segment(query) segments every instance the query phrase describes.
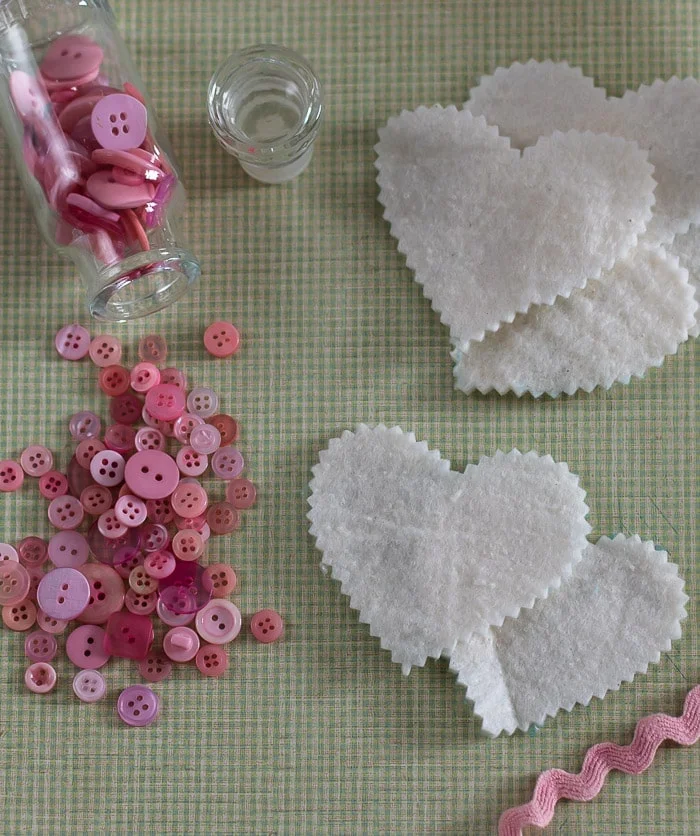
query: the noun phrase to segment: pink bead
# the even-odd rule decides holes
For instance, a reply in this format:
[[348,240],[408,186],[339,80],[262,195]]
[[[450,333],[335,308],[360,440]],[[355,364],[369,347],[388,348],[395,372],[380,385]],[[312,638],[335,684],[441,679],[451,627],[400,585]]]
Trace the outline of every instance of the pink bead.
[[190,446],[198,453],[207,455],[216,452],[219,448],[221,444],[221,435],[219,431],[215,426],[205,423],[193,429],[190,434]]
[[224,598],[231,594],[235,591],[237,580],[234,570],[227,564],[218,563],[210,565],[205,568],[203,577],[204,583],[210,590],[213,598]]
[[75,457],[79,465],[84,469],[89,470],[91,461],[97,453],[101,452],[106,449],[104,444],[99,439],[89,438],[80,442],[77,447],[75,453]]
[[35,604],[27,598],[13,605],[6,605],[2,607],[2,620],[6,627],[11,630],[17,632],[22,632],[30,629],[35,624],[37,611]]
[[197,415],[203,418],[206,418],[216,413],[219,401],[217,395],[211,388],[205,387],[194,387],[187,397],[186,406],[189,413]]
[[174,512],[182,517],[189,518],[195,517],[201,514],[206,510],[208,503],[208,497],[206,491],[200,485],[180,484],[175,489],[170,498],[171,506]]
[[39,477],[50,471],[53,466],[53,456],[50,450],[43,446],[39,445],[32,445],[24,449],[20,457],[20,463],[26,474],[30,476]]
[[168,626],[184,626],[195,620],[195,611],[187,613],[176,613],[167,608],[160,598],[156,607],[156,611],[161,621]]
[[53,536],[48,543],[48,556],[56,568],[77,568],[87,562],[89,555],[89,547],[87,541],[83,535],[76,531],[61,531]]
[[69,485],[66,476],[56,471],[50,471],[39,478],[39,489],[40,493],[44,498],[53,500],[64,496],[68,493]]
[[198,611],[195,620],[197,632],[207,642],[214,644],[225,644],[235,639],[240,632],[242,620],[240,610],[232,603],[225,599],[214,599]]
[[244,469],[245,463],[242,454],[235,447],[221,447],[213,455],[210,462],[212,470],[217,477],[228,480],[238,477]]
[[174,572],[176,565],[175,556],[170,552],[165,549],[153,552],[146,557],[144,561],[143,567],[146,573],[151,577],[158,580],[166,578]]
[[128,725],[136,727],[144,727],[154,722],[158,716],[159,708],[159,698],[150,688],[140,685],[127,687],[119,696],[117,702],[117,711],[122,721]]
[[130,386],[130,375],[128,370],[120,365],[115,364],[101,368],[98,378],[98,384],[103,393],[109,397],[117,397],[126,394]]
[[128,527],[121,522],[117,516],[115,508],[110,508],[98,517],[97,524],[99,532],[107,539],[116,539],[121,538],[127,533]]
[[185,476],[198,476],[202,474],[207,470],[208,464],[208,457],[195,451],[191,446],[185,446],[178,451],[176,455],[176,463],[181,473]]
[[115,510],[118,520],[124,525],[128,527],[137,527],[141,525],[146,521],[147,511],[145,502],[139,498],[129,494],[118,499],[115,505]]
[[95,563],[88,563],[79,568],[88,585],[89,591],[88,605],[78,617],[81,622],[89,624],[104,624],[112,614],[122,609],[125,593],[123,580],[114,568],[103,564]]
[[68,620],[59,619],[49,616],[39,608],[37,612],[36,624],[45,632],[55,635],[63,633],[68,625]]
[[228,668],[229,664],[228,654],[223,647],[212,644],[204,644],[200,648],[195,658],[195,662],[198,669],[204,676],[211,677],[218,677],[224,674]]
[[125,599],[125,607],[130,612],[143,615],[149,615],[155,611],[158,598],[158,593],[155,591],[148,594],[140,594],[131,588],[126,592]]
[[151,334],[144,337],[139,341],[138,350],[138,355],[141,360],[151,362],[157,365],[164,363],[167,356],[168,350],[167,344],[164,338],[159,335]]
[[94,413],[90,411],[81,411],[71,416],[69,423],[69,430],[72,437],[77,441],[81,441],[88,438],[95,438],[100,435],[101,427],[101,422],[98,416]]
[[134,391],[140,393],[145,393],[160,383],[160,371],[153,363],[147,362],[142,362],[133,367],[130,378],[131,382],[131,386]]
[[75,323],[70,325],[66,325],[57,332],[55,339],[55,346],[57,351],[62,358],[73,361],[80,360],[88,354],[90,343],[90,334],[84,327]]
[[255,485],[247,479],[243,478],[236,478],[228,482],[226,493],[227,499],[235,508],[241,510],[250,508],[255,503],[257,494]]
[[238,350],[240,339],[238,330],[230,323],[222,321],[218,321],[211,324],[206,330],[204,334],[204,345],[207,351],[215,357],[220,358],[224,358],[233,354]]
[[104,56],[103,51],[99,45],[86,36],[76,35],[63,35],[52,42],[48,47],[41,63],[41,69],[42,75],[49,79],[64,81],[79,79],[99,69]]
[[57,678],[55,669],[49,664],[45,662],[35,662],[28,667],[25,672],[24,679],[26,687],[34,693],[41,694],[49,693],[55,686]]
[[284,632],[284,626],[281,616],[275,611],[271,609],[263,609],[254,614],[250,622],[250,630],[256,640],[262,643],[271,643],[281,638]]
[[[7,562],[19,562],[19,555],[16,549],[9,544],[0,542],[0,563]],[[42,562],[46,559],[46,550],[44,545],[44,550]]]
[[204,419],[186,412],[176,419],[174,426],[174,435],[176,439],[185,445],[189,444],[190,434],[196,427],[205,423]]
[[169,367],[162,370],[161,375],[161,382],[173,385],[185,392],[187,387],[187,381],[183,371],[173,367]]
[[135,424],[140,419],[142,412],[143,404],[135,394],[129,392],[111,399],[110,404],[110,414],[113,420],[118,423],[130,425]]
[[29,536],[20,540],[17,546],[17,550],[20,562],[26,567],[37,567],[43,565],[48,558],[48,554],[47,543],[39,537]]
[[110,655],[105,649],[105,631],[101,626],[86,624],[76,628],[68,637],[66,641],[66,653],[71,662],[81,669],[98,669],[109,661]]
[[19,464],[11,460],[2,460],[0,463],[0,492],[12,492],[17,490],[22,486],[24,479],[24,472]]
[[80,500],[81,504],[87,513],[93,516],[99,516],[113,506],[113,499],[112,494],[108,487],[100,485],[92,485],[85,488],[80,495]]
[[167,529],[164,525],[157,523],[148,523],[140,529],[141,547],[145,551],[151,553],[162,549],[168,544],[169,538]]
[[111,654],[122,658],[143,659],[148,655],[154,638],[153,627],[149,617],[126,612],[116,612],[111,615],[107,623],[105,641],[105,650]]
[[73,680],[72,687],[75,695],[83,702],[91,704],[99,701],[106,695],[106,684],[104,678],[98,671],[91,669],[85,669],[79,671],[75,676]]
[[149,390],[146,395],[145,406],[151,416],[161,421],[175,421],[185,410],[186,400],[183,392],[174,385],[161,383]]
[[64,495],[51,500],[48,509],[48,519],[58,530],[72,530],[80,526],[84,517],[84,510],[79,500],[72,496]]
[[26,636],[24,647],[25,654],[30,661],[35,662],[50,662],[56,656],[58,645],[54,636],[41,630],[37,630]]
[[[129,488],[135,495],[147,500],[154,499],[163,499],[169,496],[178,486],[180,474],[176,462],[166,453],[154,450],[137,452],[127,461],[124,473],[124,478]],[[156,390],[151,390],[150,394]]]
[[130,425],[117,423],[109,426],[106,430],[104,438],[106,447],[119,453],[123,456],[135,449],[135,440],[136,432]]
[[122,354],[122,346],[119,339],[110,335],[101,335],[93,338],[89,347],[89,354],[91,359],[95,365],[101,368],[120,363]]
[[237,529],[240,523],[240,517],[237,510],[229,502],[218,502],[208,508],[206,518],[211,530],[214,534],[221,535],[228,534]]
[[172,664],[164,655],[158,654],[149,654],[146,658],[140,661],[138,665],[139,672],[144,679],[151,682],[160,682],[167,678],[172,673]]
[[135,98],[124,93],[107,95],[96,104],[92,111],[91,122],[94,135],[103,148],[111,150],[126,150],[138,147],[146,137],[148,117],[146,107]]
[[90,472],[94,480],[98,484],[108,487],[114,487],[119,485],[123,481],[125,472],[125,460],[121,454],[112,450],[105,450],[93,458],[90,463]]
[[181,530],[173,537],[172,548],[174,555],[178,558],[185,561],[194,561],[199,559],[204,552],[204,542],[201,536],[198,532],[189,530]]
[[195,657],[200,646],[199,636],[190,628],[185,626],[172,627],[166,634],[163,639],[163,652],[173,661],[182,663],[190,661]]
[[90,598],[90,586],[85,576],[78,569],[68,568],[57,568],[44,575],[38,586],[37,593],[37,600],[40,608],[47,615],[54,618],[68,621],[82,614],[88,605]]

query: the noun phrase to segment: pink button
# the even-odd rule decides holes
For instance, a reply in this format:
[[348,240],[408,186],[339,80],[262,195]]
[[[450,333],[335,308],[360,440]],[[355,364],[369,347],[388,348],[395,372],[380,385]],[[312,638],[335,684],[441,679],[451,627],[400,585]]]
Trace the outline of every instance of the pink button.
[[136,432],[131,425],[116,423],[111,425],[106,429],[104,437],[105,444],[108,449],[113,450],[124,456],[135,450],[135,440]]
[[189,444],[190,435],[194,428],[204,424],[204,419],[186,412],[176,419],[174,426],[174,435],[176,439],[185,445]]
[[173,367],[169,367],[162,370],[161,375],[161,382],[177,386],[180,389],[184,392],[187,388],[187,381],[184,373],[178,369]]
[[201,514],[191,518],[186,518],[179,515],[175,517],[175,524],[178,530],[193,530],[202,534],[208,526],[205,514]]
[[98,671],[90,669],[85,669],[80,671],[75,675],[72,685],[74,693],[82,702],[89,703],[94,703],[99,701],[105,696],[106,690],[106,684],[104,678]]
[[222,358],[227,357],[233,354],[238,350],[240,339],[238,330],[230,323],[222,321],[218,321],[211,324],[206,330],[204,334],[204,346],[209,353],[218,358]]
[[281,638],[284,632],[284,626],[281,616],[275,611],[271,609],[263,609],[254,614],[250,622],[251,633],[260,643],[271,643]]
[[39,445],[32,445],[24,449],[20,457],[20,463],[26,474],[30,476],[39,477],[50,471],[53,466],[53,456],[50,450],[43,446]]
[[142,427],[137,431],[135,439],[135,446],[137,451],[152,450],[164,451],[166,447],[166,439],[163,433],[157,429],[149,427]]
[[170,610],[165,604],[162,599],[159,599],[156,607],[156,611],[161,621],[168,626],[184,626],[194,621],[195,615],[195,611],[184,613],[180,613]]
[[27,599],[36,602],[37,589],[40,582],[44,575],[44,571],[42,566],[36,566],[32,567],[26,567],[30,577],[30,589],[27,595]]
[[105,649],[113,655],[124,658],[143,659],[148,655],[154,638],[153,627],[149,617],[126,612],[118,612],[111,615],[107,623],[105,641]]
[[66,653],[71,662],[81,669],[97,669],[103,666],[110,659],[110,654],[105,651],[105,630],[97,625],[86,624],[76,628],[68,637],[66,641]]
[[160,421],[174,421],[182,415],[185,410],[186,400],[183,392],[174,385],[161,383],[150,389],[146,394],[145,407],[149,414]]
[[69,423],[69,431],[72,437],[77,441],[81,441],[88,438],[95,438],[100,435],[101,427],[101,422],[98,416],[94,413],[90,411],[81,411],[71,416]]
[[99,532],[107,539],[118,539],[124,537],[128,529],[118,518],[114,508],[110,508],[98,517],[97,524]]
[[111,365],[119,364],[122,356],[122,346],[120,340],[110,335],[101,335],[93,338],[89,347],[89,354],[91,359],[95,365],[101,368]]
[[111,491],[106,486],[98,485],[92,485],[85,488],[80,495],[80,500],[81,504],[87,513],[93,516],[99,516],[112,507],[113,499]]
[[172,509],[168,497],[161,499],[148,499],[146,505],[147,505],[148,519],[157,524],[168,525],[174,518],[174,513]]
[[80,360],[88,354],[90,343],[90,334],[83,326],[75,323],[65,326],[58,331],[55,338],[55,346],[57,351],[62,358],[73,361]]
[[113,364],[105,367],[100,370],[98,381],[101,390],[109,397],[116,397],[126,394],[130,386],[130,375],[128,370],[120,365]]
[[205,455],[196,451],[189,445],[182,448],[177,452],[176,459],[177,466],[183,475],[196,477],[204,473],[208,467],[208,457]]
[[123,424],[132,425],[140,420],[143,407],[143,403],[132,393],[128,392],[124,394],[111,399],[110,404],[110,415],[114,421]]
[[198,669],[204,676],[213,677],[218,677],[224,674],[228,668],[229,664],[228,654],[223,647],[212,644],[206,644],[201,646],[195,658],[196,665]]
[[240,523],[240,517],[237,510],[229,502],[218,502],[208,508],[206,518],[211,530],[214,534],[221,535],[228,534],[237,529]]
[[45,662],[37,662],[32,664],[26,669],[24,677],[25,684],[28,689],[34,693],[41,694],[49,693],[55,686],[57,678],[55,669],[49,664]]
[[167,342],[162,336],[154,334],[144,336],[139,342],[138,349],[138,355],[141,360],[151,362],[157,365],[165,362],[168,351]]
[[166,634],[163,639],[163,652],[173,661],[182,663],[190,661],[196,656],[200,646],[199,636],[189,627],[181,626],[171,628]]
[[149,615],[155,611],[158,599],[157,591],[147,594],[140,594],[131,588],[126,592],[125,599],[125,607],[130,612],[143,615]]
[[168,545],[169,537],[167,529],[164,525],[157,523],[148,523],[140,529],[141,546],[145,552],[156,552]]
[[39,491],[44,498],[53,500],[64,496],[68,493],[69,485],[66,476],[56,471],[50,471],[39,478]]
[[[96,219],[107,221],[111,224],[117,224],[120,219],[120,215],[104,208],[88,197],[77,192],[74,192],[66,196],[66,205],[74,208],[76,207]],[[111,227],[104,225],[105,229],[109,230]]]
[[64,107],[59,115],[59,123],[63,131],[68,135],[72,134],[79,122],[87,117],[89,123],[89,117],[95,104],[102,98],[99,94],[90,94],[86,95],[77,95],[69,102]]
[[166,421],[160,420],[150,415],[145,405],[144,404],[141,417],[144,423],[150,428],[159,429],[166,438],[174,437],[174,421]]
[[233,593],[236,587],[237,581],[236,575],[232,567],[226,564],[219,563],[207,566],[204,571],[203,579],[204,585],[210,589],[213,598],[224,598]]
[[204,552],[205,546],[204,541],[198,532],[189,530],[182,530],[177,532],[173,538],[172,545],[172,549],[175,556],[184,561],[194,561],[199,559]]
[[25,655],[33,662],[50,662],[56,655],[58,647],[57,641],[54,636],[41,630],[37,630],[26,636],[24,647]]
[[172,509],[177,514],[188,519],[200,515],[206,510],[208,503],[208,497],[206,491],[200,485],[186,484],[181,483],[175,488],[170,499]]
[[209,417],[205,421],[215,427],[220,433],[220,446],[226,446],[236,442],[239,430],[237,421],[227,414],[220,413]]
[[160,682],[167,678],[172,672],[172,664],[164,655],[158,654],[149,654],[146,658],[140,661],[138,665],[139,672],[144,679],[151,682]]
[[158,581],[147,573],[143,565],[140,565],[133,568],[129,575],[128,582],[131,589],[140,595],[149,595],[158,590]]
[[60,619],[49,616],[39,608],[37,611],[36,622],[38,627],[45,632],[55,635],[63,633],[68,625],[69,621]]
[[165,549],[153,552],[146,557],[144,561],[143,567],[146,573],[151,577],[158,580],[166,578],[174,572],[176,566],[175,555]]
[[225,644],[235,639],[239,634],[241,627],[241,613],[237,606],[225,599],[214,599],[200,609],[195,618],[196,629],[200,636],[207,642],[214,644]]
[[28,536],[19,541],[17,548],[19,555],[19,560],[26,568],[42,566],[48,558],[48,554],[47,543],[40,537]]
[[239,450],[233,447],[229,446],[220,448],[211,458],[211,467],[216,476],[225,480],[233,479],[239,476],[243,470],[245,465],[243,457]]
[[135,98],[126,94],[117,93],[107,96],[97,103],[92,111],[91,122],[94,135],[103,148],[113,150],[126,150],[138,147],[144,140],[146,136],[148,119],[146,107]]
[[221,444],[221,435],[219,431],[215,426],[206,423],[193,429],[190,434],[190,445],[197,453],[204,454],[210,454],[216,452],[219,448]]
[[117,210],[142,207],[152,199],[154,192],[153,186],[145,182],[137,186],[132,186],[117,182],[110,170],[101,170],[94,174],[87,180],[86,187],[87,193],[98,203],[106,208]]
[[160,383],[160,371],[153,363],[147,362],[142,362],[133,367],[130,378],[131,382],[131,386],[134,391],[140,393],[145,393]]
[[130,184],[142,183],[144,180],[155,183],[159,182],[164,177],[155,156],[149,154],[147,158],[143,158],[137,155],[133,146],[131,150],[118,150],[98,148],[92,154],[92,161],[101,166],[110,166],[116,178],[118,169],[120,176],[128,175],[129,179],[123,182]]
[[99,439],[93,438],[88,438],[79,443],[75,451],[75,457],[81,467],[89,471],[90,463],[96,454],[106,449],[104,444]]
[[214,391],[207,387],[195,387],[189,394],[186,402],[187,412],[206,418],[216,413],[219,401],[218,397]]
[[144,252],[150,250],[150,243],[146,232],[139,218],[133,209],[128,208],[121,211],[121,216],[122,226],[126,233],[127,241],[131,246],[137,246]]
[[76,528],[82,523],[84,516],[84,510],[79,500],[72,496],[64,495],[51,500],[48,509],[48,516],[49,520],[57,529],[64,530],[71,530]]
[[228,483],[226,492],[227,500],[237,509],[241,510],[250,508],[256,502],[256,487],[252,482],[244,478],[237,478],[232,480]]
[[[178,486],[180,475],[176,462],[166,453],[154,450],[137,452],[131,456],[126,465],[124,473],[124,478],[129,488],[135,495],[147,500],[152,499],[163,499],[169,496]],[[149,515],[150,520],[158,522],[162,520],[155,520]],[[149,396],[156,390],[149,391]]]
[[100,46],[88,37],[79,35],[64,35],[53,41],[47,49],[41,64],[41,72],[46,78],[62,81],[79,79],[99,69],[104,56],[103,51]]
[[119,611],[123,606],[125,590],[123,581],[113,567],[102,564],[94,563],[87,563],[79,569],[88,585],[89,594],[87,606],[79,617],[80,621],[87,624],[104,624],[112,614]]
[[56,568],[77,568],[87,562],[89,555],[89,549],[87,541],[83,535],[76,531],[61,531],[53,536],[48,543],[48,556]]
[[11,605],[2,606],[2,620],[6,627],[13,631],[20,632],[28,630],[36,623],[37,610],[35,605],[30,599],[24,599],[18,603]]
[[42,84],[35,78],[20,70],[14,70],[10,75],[9,81],[10,93],[17,112],[25,122],[32,122],[37,119],[45,118],[49,101],[47,94]]
[[[19,555],[16,549],[9,544],[0,542],[0,563],[7,562],[19,562]],[[46,558],[46,550],[44,545],[44,551],[43,558],[39,563],[43,562]]]
[[147,515],[146,503],[141,499],[132,495],[128,494],[118,499],[115,505],[115,510],[118,520],[124,525],[128,527],[137,527],[141,525],[146,521]]
[[45,574],[38,585],[37,598],[39,606],[47,615],[57,619],[68,621],[82,614],[88,605],[90,598],[90,586],[85,576],[78,569],[68,568],[57,568]]
[[117,711],[121,719],[128,725],[136,727],[144,727],[150,725],[157,718],[159,710],[159,698],[149,687],[139,685],[129,687],[122,691],[117,700]]
[[90,472],[95,481],[99,484],[108,487],[114,487],[119,485],[123,481],[125,472],[125,462],[123,456],[118,452],[111,450],[104,450],[90,461]]
[[11,460],[2,460],[0,463],[0,492],[12,492],[17,490],[22,486],[24,479],[24,472],[19,464]]
[[[142,552],[134,550],[128,547],[123,547],[116,552],[114,566],[115,570],[123,580],[128,582],[130,575],[134,568],[143,564],[144,556]],[[136,529],[129,529],[130,533]]]

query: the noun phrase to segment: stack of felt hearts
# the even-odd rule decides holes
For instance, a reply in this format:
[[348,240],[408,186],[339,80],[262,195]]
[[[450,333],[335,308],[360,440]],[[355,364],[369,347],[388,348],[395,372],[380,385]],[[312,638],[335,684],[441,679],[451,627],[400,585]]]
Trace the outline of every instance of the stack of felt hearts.
[[468,393],[474,391],[556,396],[627,382],[676,352],[680,344],[700,332],[697,293],[697,259],[687,255],[700,249],[700,86],[694,79],[660,81],[613,99],[578,70],[560,62],[515,64],[481,80],[462,109],[438,106],[403,112],[380,129],[376,147],[379,196],[399,248],[451,336],[457,387]]

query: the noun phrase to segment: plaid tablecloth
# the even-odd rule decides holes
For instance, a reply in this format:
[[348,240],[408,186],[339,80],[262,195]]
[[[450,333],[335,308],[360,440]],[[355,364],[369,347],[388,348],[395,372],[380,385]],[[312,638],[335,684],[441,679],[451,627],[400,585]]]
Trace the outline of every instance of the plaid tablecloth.
[[[213,543],[212,552],[235,566],[241,582],[235,597],[245,614],[269,604],[284,613],[286,641],[265,648],[244,635],[231,648],[231,671],[222,681],[206,681],[190,668],[158,686],[164,709],[156,727],[130,730],[115,717],[114,700],[119,686],[138,679],[126,660],[107,667],[109,698],[94,706],[80,704],[70,691],[71,664],[59,662],[60,687],[43,699],[24,690],[22,640],[5,629],[0,635],[0,833],[5,834],[278,834],[492,834],[502,809],[529,799],[537,773],[554,765],[578,771],[585,749],[604,738],[628,743],[637,719],[652,711],[680,712],[685,692],[698,680],[697,571],[697,347],[691,342],[641,382],[554,401],[464,395],[453,390],[448,337],[397,251],[376,199],[373,146],[378,126],[405,106],[461,103],[481,75],[519,59],[567,59],[614,94],[654,79],[699,74],[700,10],[694,0],[433,2],[376,0],[224,2],[220,0],[123,0],[114,11],[181,161],[190,196],[184,237],[203,262],[203,280],[181,303],[147,321],[92,330],[119,335],[133,360],[137,337],[154,330],[168,337],[173,363],[185,369],[192,381],[213,386],[242,426],[241,446],[261,496],[236,535]],[[331,582],[322,576],[305,517],[310,469],[329,438],[362,421],[399,424],[441,451],[459,469],[498,449],[533,449],[568,462],[588,492],[594,534],[635,533],[659,543],[681,567],[692,603],[683,638],[644,676],[591,706],[560,714],[535,733],[487,740],[443,660],[404,678]],[[75,272],[41,245],[16,175],[7,161],[0,177],[0,242],[3,258],[0,344],[2,455],[16,457],[26,444],[43,441],[67,464],[66,418],[79,408],[105,409],[91,365],[61,362],[51,346],[56,329],[75,318],[89,325]],[[231,50],[260,42],[282,43],[307,55],[325,84],[327,115],[311,168],[287,186],[264,187],[247,178],[216,144],[206,123],[205,93],[210,74]],[[686,834],[699,832],[700,751],[668,746],[642,778],[612,774],[596,802],[560,806],[550,831],[565,834]],[[0,500],[0,540],[50,534],[44,506],[33,488]],[[230,363],[206,356],[200,339],[205,325],[221,316],[238,324],[244,347]]]

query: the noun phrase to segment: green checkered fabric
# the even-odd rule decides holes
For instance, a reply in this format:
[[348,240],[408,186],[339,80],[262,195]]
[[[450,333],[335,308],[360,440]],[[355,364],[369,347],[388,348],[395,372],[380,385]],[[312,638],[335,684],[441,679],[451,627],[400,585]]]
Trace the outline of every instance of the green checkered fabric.
[[[158,686],[163,711],[157,725],[140,731],[120,724],[113,707],[119,688],[139,680],[133,665],[118,659],[105,668],[109,697],[93,707],[79,703],[71,692],[72,665],[61,657],[57,690],[41,698],[23,689],[23,640],[6,630],[0,633],[0,834],[494,834],[500,811],[529,799],[538,772],[553,765],[577,771],[587,748],[602,739],[629,742],[638,718],[653,711],[680,712],[686,691],[698,680],[699,652],[695,602],[698,590],[697,347],[690,342],[643,381],[559,400],[465,395],[453,390],[448,335],[406,268],[377,203],[373,151],[377,128],[402,108],[462,102],[481,74],[528,58],[568,60],[616,95],[661,76],[700,74],[700,10],[694,0],[483,0],[345,0],[258,0],[248,3],[214,0],[127,0],[115,3],[116,16],[180,159],[190,196],[183,238],[203,261],[204,277],[186,299],[148,321],[92,329],[121,337],[131,362],[139,336],[152,330],[167,336],[173,364],[185,369],[191,381],[217,389],[224,408],[240,419],[248,473],[260,486],[259,502],[234,536],[213,541],[210,554],[233,564],[241,581],[235,600],[247,615],[267,604],[286,617],[286,641],[265,647],[242,635],[231,648],[231,670],[221,681],[206,681],[188,666]],[[305,517],[310,469],[329,439],[363,420],[410,428],[459,468],[499,449],[533,449],[568,463],[588,492],[594,534],[636,533],[663,546],[681,567],[692,600],[683,638],[645,675],[602,700],[560,715],[532,734],[486,740],[444,660],[403,677],[330,580],[323,577]],[[91,363],[63,363],[52,350],[52,336],[64,322],[88,319],[75,272],[40,243],[17,177],[8,161],[0,179],[0,242],[4,259],[0,341],[2,456],[15,457],[32,441],[50,445],[63,468],[69,458],[66,418],[79,408],[95,408],[107,417]],[[290,185],[264,187],[249,179],[217,145],[207,125],[205,96],[209,76],[230,51],[259,42],[283,43],[308,57],[326,86],[327,115],[310,169]],[[565,834],[692,834],[700,832],[700,750],[668,745],[645,776],[611,775],[596,801],[559,807],[550,831]],[[14,542],[26,534],[50,535],[44,501],[30,485],[0,500],[0,539]],[[215,318],[228,318],[242,329],[243,349],[230,361],[215,361],[202,350],[202,329]]]

